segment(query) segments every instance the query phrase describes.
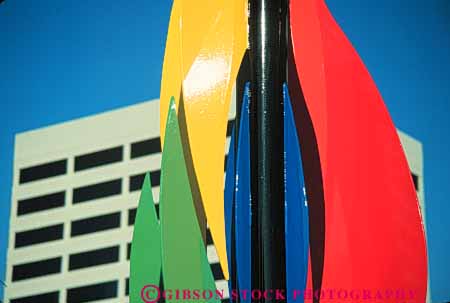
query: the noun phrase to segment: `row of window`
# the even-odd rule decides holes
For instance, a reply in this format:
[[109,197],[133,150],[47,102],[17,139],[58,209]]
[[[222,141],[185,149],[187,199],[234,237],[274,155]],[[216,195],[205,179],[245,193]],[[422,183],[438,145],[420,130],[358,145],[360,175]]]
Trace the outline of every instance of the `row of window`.
[[[71,271],[91,267],[114,263],[119,261],[119,245],[82,252],[70,254],[69,259],[68,270]],[[56,257],[47,259],[19,264],[14,265],[12,269],[12,281],[18,281],[55,274],[61,273],[62,269],[62,257]],[[211,267],[215,280],[223,280],[224,276],[219,263],[212,263]],[[127,245],[127,260],[130,260],[132,246],[130,241]],[[212,245],[212,241],[209,233],[208,240],[208,245]]]
[[[99,151],[81,155],[75,157],[74,166],[74,171],[76,172],[110,164],[123,161],[123,145]],[[67,158],[55,161],[37,165],[20,169],[19,178],[19,183],[21,184],[66,174],[67,172]],[[132,143],[131,146],[130,158],[132,159],[161,152],[161,147],[160,138],[159,137]],[[235,120],[229,120],[227,127],[227,136],[231,136],[231,131]]]
[[[15,235],[15,248],[19,248],[41,243],[64,239],[63,238],[64,223],[54,225],[30,230],[18,232]],[[71,224],[71,236],[77,236],[120,227],[120,214],[118,211],[117,213],[104,215],[73,221]],[[128,209],[128,225],[130,226],[134,225],[137,208]],[[159,204],[155,205],[157,215],[159,218]]]
[[[71,237],[74,237],[97,232],[103,231],[120,227],[121,223],[120,212],[117,212],[108,214],[71,221]],[[26,246],[63,239],[63,232],[64,226],[63,223],[54,225],[25,231],[17,232],[15,235],[15,248],[25,247]]]
[[[116,279],[115,281],[111,281],[100,283],[79,287],[67,289],[67,296],[66,303],[81,303],[112,298],[116,298],[118,294],[118,282]],[[57,291],[52,292],[30,296],[12,299],[9,301],[12,303],[34,303],[38,302],[53,303],[59,303],[59,292]]]
[[[67,289],[67,303],[81,303],[99,300],[115,298],[118,296],[118,281],[116,280],[80,287]],[[12,303],[34,303],[38,302],[53,303],[59,303],[59,292],[57,291],[9,300]],[[125,283],[125,295],[129,296],[129,278],[126,278]],[[222,303],[228,303],[230,299],[222,299]],[[164,298],[162,298],[157,302],[161,303],[165,302]]]
[[[114,180],[108,181],[86,186],[80,187],[73,189],[73,204],[85,202],[92,200],[122,194],[122,184],[121,179],[116,179]],[[65,202],[65,192],[64,191],[21,200],[18,201],[17,215],[18,216],[64,206]],[[145,174],[138,174],[129,177],[129,191],[131,192],[136,191],[141,189]],[[152,186],[159,186],[161,173],[159,170],[150,172],[150,179]],[[412,177],[416,190],[418,187],[418,176],[412,173]]]
[[[71,224],[71,235],[72,237],[96,232],[109,229],[120,227],[120,212],[105,215],[73,221]],[[15,248],[18,248],[35,244],[63,239],[63,223],[45,227],[16,233],[15,242]],[[88,186],[73,190],[78,192],[74,197],[73,203],[79,203],[87,201],[88,197],[94,199],[118,193],[121,191],[121,179],[111,181]],[[21,215],[33,212],[53,208],[56,204],[56,207],[63,206],[65,196],[63,192],[53,194],[19,201],[18,214]],[[134,191],[140,188],[144,178],[145,174],[141,174],[130,177],[130,191]],[[128,226],[134,225],[136,213],[136,208],[128,210]],[[156,171],[151,173],[152,185],[160,178],[160,171]],[[413,181],[417,187],[418,178],[413,174]],[[159,205],[155,204],[157,215],[159,218]]]
[[[87,154],[76,156],[74,163],[74,170],[75,172],[123,161],[123,146],[119,146]],[[55,161],[20,169],[19,178],[19,183],[21,184],[61,175],[67,174],[67,158]],[[132,143],[130,157],[132,159],[152,154],[161,152],[160,145],[160,137]]]
[[[118,262],[119,260],[119,246],[111,246],[113,247],[108,247],[69,255],[69,271]],[[12,271],[12,281],[17,281],[61,273],[62,269],[62,257],[57,257],[53,258],[14,265]]]
[[[74,188],[72,194],[72,203],[75,204],[86,202],[96,199],[122,194],[122,182],[120,178],[108,181],[80,187]],[[23,199],[18,201],[17,214],[19,216],[30,214],[55,208],[64,207],[65,203],[65,191],[61,191],[31,198]],[[143,181],[145,177],[145,173],[141,174],[133,175],[129,177],[129,191],[131,192],[136,191],[141,189]],[[160,184],[161,170],[158,170],[150,172],[150,180],[153,187],[159,186]],[[225,164],[227,159],[225,155]]]
[[[64,232],[64,223],[28,230],[15,233],[15,248],[19,248],[42,243],[63,239]],[[108,214],[72,221],[71,224],[71,236],[73,237],[120,227],[120,212]],[[136,208],[128,209],[128,225],[130,226],[134,225],[136,214]],[[159,204],[155,205],[157,216],[159,216]]]
[[[72,202],[74,204],[82,203],[96,199],[119,195],[122,193],[122,179],[116,179],[108,181],[76,188],[73,189]],[[17,215],[21,216],[47,210],[62,207],[65,205],[65,191],[61,191],[31,198],[23,199],[18,201]],[[136,191],[141,189],[145,174],[138,174],[129,177],[129,191],[131,192]],[[160,170],[150,172],[150,177],[152,186],[160,186]]]

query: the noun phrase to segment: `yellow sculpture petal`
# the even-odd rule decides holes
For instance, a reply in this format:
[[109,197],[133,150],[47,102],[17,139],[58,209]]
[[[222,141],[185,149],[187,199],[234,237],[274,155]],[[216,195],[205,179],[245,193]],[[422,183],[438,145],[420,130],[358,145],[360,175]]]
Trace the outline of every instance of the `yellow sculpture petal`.
[[223,170],[226,130],[231,93],[243,56],[247,47],[247,0],[242,0],[174,0],[166,45],[160,96],[161,134],[161,142],[164,142],[165,121],[171,96],[180,96],[181,103],[177,108],[184,112],[179,114],[180,128],[186,130],[189,143],[189,152],[195,173],[196,180],[191,180],[191,186],[198,184],[200,196],[225,277],[228,279],[228,271],[225,242],[224,211],[223,195],[224,175]]

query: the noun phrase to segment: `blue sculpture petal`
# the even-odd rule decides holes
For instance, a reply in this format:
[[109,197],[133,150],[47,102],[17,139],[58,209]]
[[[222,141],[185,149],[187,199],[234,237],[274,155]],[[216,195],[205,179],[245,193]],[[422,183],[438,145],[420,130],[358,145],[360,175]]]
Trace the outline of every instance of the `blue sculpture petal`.
[[284,151],[285,173],[285,230],[286,252],[286,268],[287,302],[303,303],[303,296],[297,296],[294,301],[293,295],[294,290],[303,290],[306,286],[306,282],[308,266],[309,230],[309,224],[308,209],[303,171],[301,154],[297,132],[290,99],[287,85],[285,84],[283,88],[284,106]]
[[[237,276],[238,284],[240,289],[251,290],[251,210],[251,196],[250,163],[250,144],[249,121],[249,83],[247,83],[245,88],[240,120],[237,155],[236,176],[235,210],[236,234],[236,250]],[[240,302],[252,302],[249,295],[246,299],[241,298]]]
[[235,276],[235,269],[233,265],[233,258],[235,254],[233,247],[234,237],[233,231],[235,223],[234,217],[235,199],[235,185],[236,181],[235,174],[235,127],[233,127],[232,132],[229,148],[226,165],[225,187],[224,194],[224,207],[225,221],[226,241],[226,245],[228,264],[228,269],[230,278],[228,282],[230,293],[232,289],[232,280]]

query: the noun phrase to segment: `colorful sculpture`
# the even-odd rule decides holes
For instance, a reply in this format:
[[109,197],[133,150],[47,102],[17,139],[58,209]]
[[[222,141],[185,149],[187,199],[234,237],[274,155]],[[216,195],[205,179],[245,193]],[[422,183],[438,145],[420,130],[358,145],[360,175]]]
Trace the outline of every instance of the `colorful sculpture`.
[[[161,274],[165,289],[198,289],[215,290],[214,280],[207,261],[204,235],[208,223],[224,274],[229,283],[231,302],[333,302],[329,297],[319,296],[327,290],[344,290],[348,292],[366,289],[383,292],[382,302],[397,302],[399,297],[388,291],[401,290],[409,295],[408,302],[425,302],[427,280],[425,238],[417,199],[406,160],[394,126],[373,81],[353,48],[330,14],[323,0],[270,0],[230,1],[174,0],[168,34],[161,89],[161,135],[163,146],[159,224],[156,220],[148,177],[144,181],[132,243],[130,287],[131,303],[140,302],[137,294],[144,283],[159,285]],[[227,119],[233,85],[245,96],[236,95],[237,116],[226,165],[225,190],[223,168]],[[244,297],[241,291],[256,290],[266,294],[260,298]],[[276,290],[285,291],[283,299],[265,295]],[[250,65],[240,64],[247,48]],[[298,291],[312,289],[311,297]],[[236,81],[239,70],[245,81]],[[217,302],[219,298],[213,297],[205,301]]]

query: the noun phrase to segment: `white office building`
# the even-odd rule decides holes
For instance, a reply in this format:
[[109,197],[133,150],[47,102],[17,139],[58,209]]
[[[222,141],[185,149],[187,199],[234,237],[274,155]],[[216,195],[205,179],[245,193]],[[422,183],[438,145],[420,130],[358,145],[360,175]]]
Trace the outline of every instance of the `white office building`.
[[[153,100],[124,108],[35,130],[17,134],[15,141],[13,186],[11,204],[10,226],[5,295],[4,301],[13,303],[96,302],[111,303],[128,302],[129,259],[134,220],[143,174],[150,171],[155,201],[159,196],[159,183],[161,158],[159,136],[159,100]],[[418,141],[404,134],[400,134],[423,208],[424,194],[422,146]],[[218,288],[227,288],[209,232],[207,238],[208,256]]]

